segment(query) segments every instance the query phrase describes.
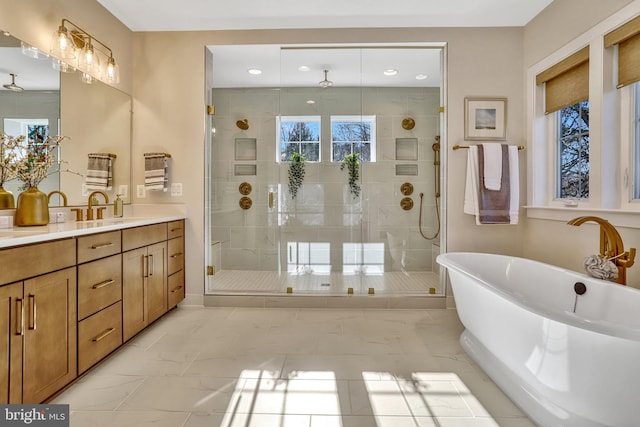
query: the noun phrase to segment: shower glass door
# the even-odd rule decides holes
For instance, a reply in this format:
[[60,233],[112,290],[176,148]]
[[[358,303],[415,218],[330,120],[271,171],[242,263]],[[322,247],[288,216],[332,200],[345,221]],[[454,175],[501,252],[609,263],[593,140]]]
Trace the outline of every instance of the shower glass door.
[[[434,259],[439,247],[438,152],[433,148],[439,135],[443,48],[419,46],[367,46],[288,47],[266,46],[217,46],[212,48],[214,64],[212,102],[215,106],[209,150],[208,198],[210,246],[208,264],[215,267],[207,285],[207,293],[281,293],[335,295],[362,294],[444,294]],[[256,50],[277,58],[279,69],[275,80],[243,85],[232,78],[246,71],[247,64],[236,70],[238,58],[256,58]],[[402,62],[398,70],[392,67]]]

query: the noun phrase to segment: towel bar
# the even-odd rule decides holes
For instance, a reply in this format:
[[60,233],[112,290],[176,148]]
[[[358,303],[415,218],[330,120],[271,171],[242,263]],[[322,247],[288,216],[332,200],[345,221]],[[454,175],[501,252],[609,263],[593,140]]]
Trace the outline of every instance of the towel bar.
[[[469,147],[470,146],[459,145],[455,145],[451,148],[454,150],[463,149],[468,149]],[[518,150],[524,150],[525,148],[525,146],[523,146],[519,145],[518,147],[517,145]]]

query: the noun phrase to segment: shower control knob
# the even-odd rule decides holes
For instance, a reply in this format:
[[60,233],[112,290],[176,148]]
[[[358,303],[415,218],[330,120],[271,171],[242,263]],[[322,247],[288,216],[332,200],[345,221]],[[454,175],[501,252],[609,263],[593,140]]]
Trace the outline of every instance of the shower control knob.
[[401,200],[400,205],[403,210],[410,210],[413,208],[413,204],[414,204],[412,199],[408,197],[405,197]]

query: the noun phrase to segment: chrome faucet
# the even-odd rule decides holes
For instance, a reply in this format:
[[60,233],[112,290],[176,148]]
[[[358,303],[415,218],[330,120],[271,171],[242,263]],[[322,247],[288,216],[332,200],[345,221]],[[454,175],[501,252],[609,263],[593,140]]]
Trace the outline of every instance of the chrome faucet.
[[[103,191],[97,190],[91,193],[88,198],[88,203],[86,219],[89,220],[94,220],[93,213],[93,206],[98,203],[97,198],[94,197],[98,194],[102,194],[105,200],[105,204],[109,203],[109,199],[107,194]],[[102,210],[105,208],[98,208],[97,219],[103,219]]]
[[617,283],[626,285],[626,269],[632,266],[635,260],[636,248],[630,248],[628,252],[624,250],[622,239],[616,228],[606,220],[602,218],[594,216],[581,216],[568,221],[568,225],[579,226],[586,222],[594,222],[600,225],[600,256],[611,260],[616,266],[618,270],[618,276]]

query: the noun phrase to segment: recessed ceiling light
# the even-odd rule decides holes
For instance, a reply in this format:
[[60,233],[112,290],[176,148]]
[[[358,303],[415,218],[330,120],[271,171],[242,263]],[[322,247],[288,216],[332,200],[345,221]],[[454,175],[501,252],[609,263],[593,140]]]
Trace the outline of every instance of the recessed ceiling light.
[[251,68],[247,70],[248,73],[252,75],[258,75],[262,74],[262,70],[257,68]]
[[310,67],[305,65],[302,65],[298,67],[298,71],[305,72],[310,71]]
[[428,76],[424,74],[420,74],[416,75],[415,79],[418,80],[423,80],[427,79]]
[[312,99],[310,99],[306,101],[307,104],[312,105],[316,103],[316,101]]
[[398,74],[398,70],[394,69],[388,69],[383,72],[383,74],[386,76],[394,76]]

